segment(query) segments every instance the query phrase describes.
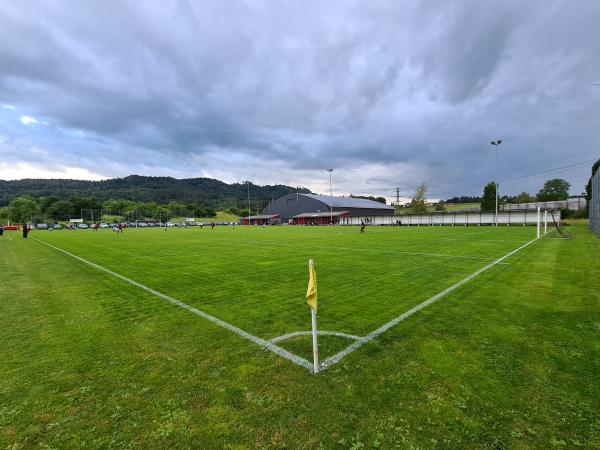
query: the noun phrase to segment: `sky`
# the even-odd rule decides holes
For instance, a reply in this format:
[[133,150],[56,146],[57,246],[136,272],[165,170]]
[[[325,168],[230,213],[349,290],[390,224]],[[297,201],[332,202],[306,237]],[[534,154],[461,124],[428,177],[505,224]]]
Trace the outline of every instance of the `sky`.
[[397,187],[402,197],[410,197],[420,183],[427,183],[432,198],[482,194],[484,184],[496,178],[495,149],[489,141],[502,139],[497,149],[500,193],[537,192],[548,178],[562,177],[572,183],[571,194],[582,193],[593,163],[600,154],[600,40],[600,3],[596,0],[542,1],[440,0],[414,1],[209,1],[36,1],[0,2],[0,179],[41,178],[103,179],[131,175],[216,178],[228,182],[304,186],[316,192],[329,193],[328,168],[332,168],[333,193],[393,197]]

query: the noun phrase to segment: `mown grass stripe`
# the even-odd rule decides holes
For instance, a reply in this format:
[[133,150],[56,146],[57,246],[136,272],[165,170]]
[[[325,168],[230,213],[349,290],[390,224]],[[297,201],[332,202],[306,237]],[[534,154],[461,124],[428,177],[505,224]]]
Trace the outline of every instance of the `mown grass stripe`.
[[345,357],[357,350],[397,324],[445,296],[489,269],[501,263],[506,259],[544,236],[539,237],[532,240],[505,255],[463,279],[439,293],[417,305],[406,312],[388,322],[366,336],[356,341],[343,350],[325,360],[321,364],[323,370],[332,366],[338,363]]
[[265,340],[200,310],[175,299],[151,288],[101,266],[41,240],[32,237],[32,239],[56,250],[96,269],[102,271],[139,288],[160,298],[170,303],[186,310],[236,334],[294,363],[307,369],[312,370],[312,365],[309,361],[278,346],[269,341]]

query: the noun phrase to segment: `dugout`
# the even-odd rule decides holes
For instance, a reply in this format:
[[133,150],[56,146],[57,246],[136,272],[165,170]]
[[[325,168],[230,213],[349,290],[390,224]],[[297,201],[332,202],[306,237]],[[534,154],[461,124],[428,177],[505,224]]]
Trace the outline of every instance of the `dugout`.
[[291,223],[295,225],[321,225],[338,224],[345,218],[349,216],[349,211],[337,211],[335,212],[305,213],[294,216],[291,220]]

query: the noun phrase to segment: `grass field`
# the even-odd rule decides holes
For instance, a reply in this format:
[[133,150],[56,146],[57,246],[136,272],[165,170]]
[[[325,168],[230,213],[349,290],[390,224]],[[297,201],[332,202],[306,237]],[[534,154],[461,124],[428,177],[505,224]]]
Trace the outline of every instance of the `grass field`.
[[[376,338],[317,376],[244,338],[103,271],[99,270],[32,239],[22,240],[17,233],[4,233],[0,246],[0,448],[134,447],[139,448],[499,448],[600,447],[600,241],[583,226],[573,226],[573,240],[559,240],[556,232],[532,243]],[[310,328],[310,312],[305,300],[308,258],[316,259],[319,282],[319,329],[363,336],[535,238],[533,227],[425,227],[399,228],[369,227],[364,237],[353,227],[219,227],[209,228],[127,230],[120,236],[109,231],[33,232],[32,236],[203,311],[264,340]],[[311,354],[310,336],[299,336],[276,344],[308,360]],[[322,359],[335,354],[354,341],[335,336],[319,336]]]

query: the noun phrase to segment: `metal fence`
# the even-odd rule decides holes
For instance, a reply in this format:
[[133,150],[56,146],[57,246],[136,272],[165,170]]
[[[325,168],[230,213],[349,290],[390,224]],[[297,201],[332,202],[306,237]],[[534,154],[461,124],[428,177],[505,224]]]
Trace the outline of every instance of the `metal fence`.
[[[510,203],[499,205],[499,211],[521,211],[526,210],[535,211],[538,207],[544,210],[553,210],[564,209],[574,211],[580,211],[585,209],[587,203],[585,197],[577,197],[573,198],[570,198],[566,200],[541,202],[519,203]],[[480,206],[465,208],[458,211],[479,212],[481,211]]]
[[[340,225],[359,225],[363,220],[366,224],[373,225],[414,226],[437,226],[444,225],[448,226],[489,225],[496,223],[496,218],[494,212],[466,212],[458,211],[456,212],[443,212],[422,214],[398,215],[385,216],[345,217],[340,219]],[[537,211],[523,210],[521,211],[502,211],[498,213],[497,221],[498,225],[534,225],[538,223],[538,215]],[[539,218],[543,225],[547,221],[551,223],[551,217],[542,210]],[[560,209],[554,214],[558,223],[561,219]]]
[[590,226],[600,237],[600,168],[592,178],[592,197],[590,201],[589,208],[589,218]]

